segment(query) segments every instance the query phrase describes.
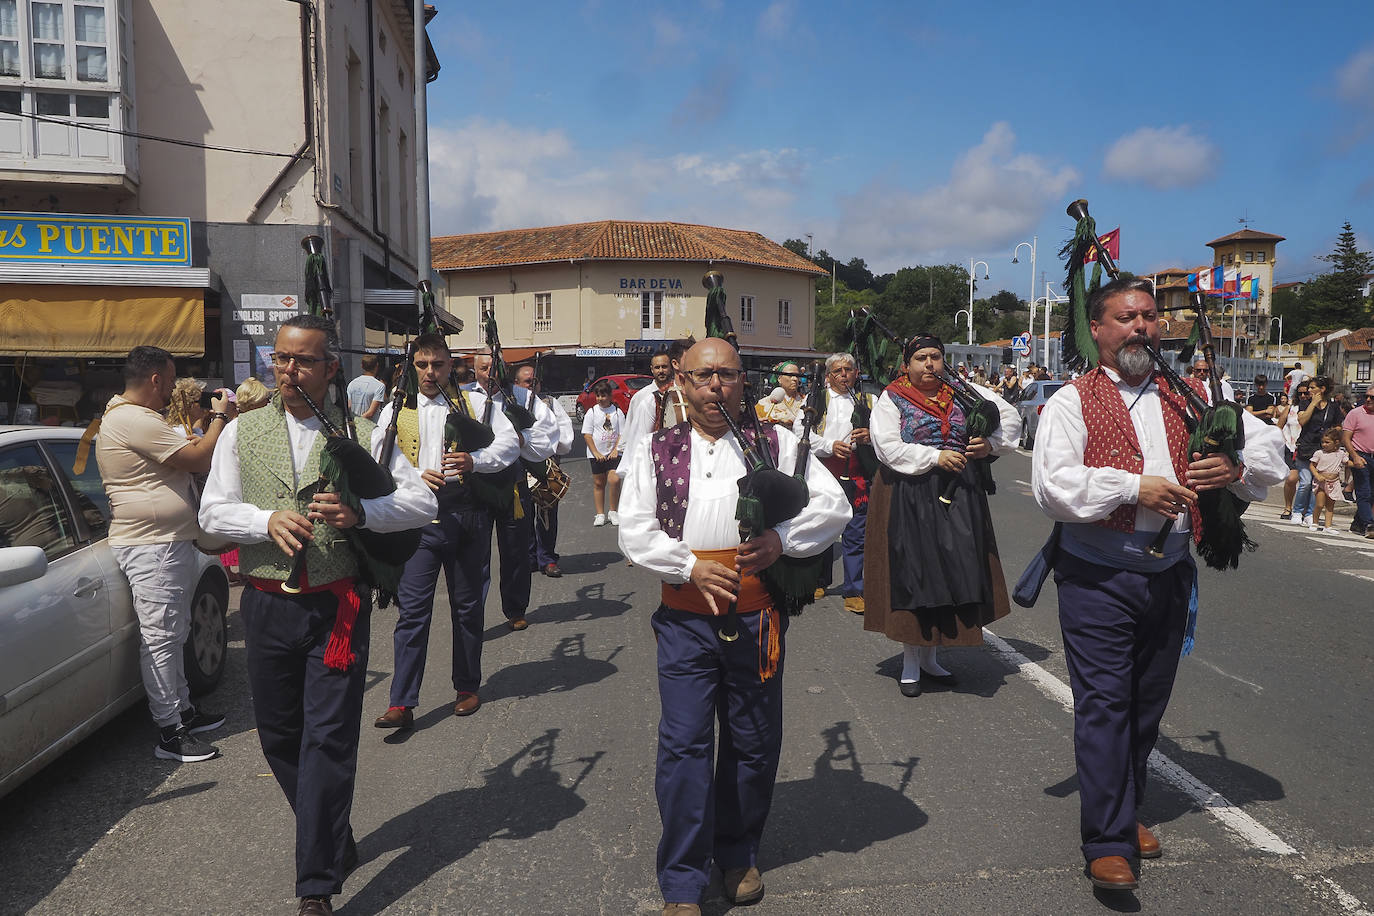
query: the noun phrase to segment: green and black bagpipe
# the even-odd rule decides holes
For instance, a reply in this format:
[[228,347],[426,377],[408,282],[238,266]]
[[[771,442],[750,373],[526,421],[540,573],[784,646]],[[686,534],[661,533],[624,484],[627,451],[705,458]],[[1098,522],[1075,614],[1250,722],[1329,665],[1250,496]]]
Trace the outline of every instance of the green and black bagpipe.
[[[439,392],[449,409],[444,426],[444,452],[473,452],[490,446],[495,440],[495,433],[491,426],[472,415],[466,398],[458,391],[441,386]],[[408,347],[402,380],[393,395],[390,421],[385,431],[381,457],[388,463],[394,450],[401,408],[416,410],[419,387],[418,376],[414,367],[414,340]],[[503,471],[491,474],[470,473],[460,476],[460,482],[468,487],[474,500],[493,511],[502,512],[511,510],[514,492],[511,473]],[[443,338],[444,334],[435,312],[434,296],[428,281],[420,281],[419,289],[421,293],[422,309],[419,334],[435,334]]]
[[[938,374],[943,383],[950,387],[965,416],[966,437],[970,441],[977,438],[988,439],[1000,429],[1001,415],[997,405],[981,394],[974,385],[955,373],[943,370]],[[991,472],[991,464],[997,456],[989,455],[983,458],[973,460],[972,465],[975,480],[986,495],[993,495],[996,491],[996,485]],[[949,481],[939,499],[945,505],[951,505],[958,486],[959,477],[957,475]]]
[[[805,478],[805,456],[810,447],[798,449],[798,467],[792,475],[778,469],[764,431],[752,406],[756,402],[746,373],[743,384],[742,404],[750,406],[745,412],[753,430],[753,440],[746,438],[738,420],[726,406],[719,406],[720,412],[742,450],[746,469],[740,481],[736,515],[741,543],[754,539],[776,525],[794,518],[809,502],[809,491]],[[800,559],[783,556],[761,572],[760,577],[776,609],[793,616],[813,600],[822,569],[823,555]],[[725,339],[738,351],[738,342],[727,310],[723,275],[713,269],[702,278],[707,291],[705,324],[707,336]],[[732,600],[719,633],[721,639],[728,642],[738,639],[737,601]]]
[[[316,492],[331,490],[339,495],[341,502],[360,512],[362,499],[375,499],[394,493],[396,486],[389,468],[373,459],[369,450],[358,442],[342,372],[338,372],[333,379],[333,391],[344,417],[344,425],[340,429],[302,388],[297,390],[324,427],[326,435],[320,458],[320,474]],[[378,606],[385,607],[396,594],[404,565],[418,548],[421,532],[419,528],[383,534],[356,525],[342,532],[357,555],[360,582],[378,592]],[[301,243],[307,254],[305,269],[305,304],[309,314],[333,320],[332,291],[328,276],[323,238],[308,235]],[[305,553],[301,550],[282,589],[289,593],[298,592],[305,569]]]

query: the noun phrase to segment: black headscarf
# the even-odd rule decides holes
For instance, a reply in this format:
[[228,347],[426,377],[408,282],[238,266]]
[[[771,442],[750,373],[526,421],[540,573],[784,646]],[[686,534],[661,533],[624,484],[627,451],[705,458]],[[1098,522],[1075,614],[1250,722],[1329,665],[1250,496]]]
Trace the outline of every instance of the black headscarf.
[[912,355],[919,350],[932,347],[939,349],[943,358],[944,352],[944,344],[939,338],[931,334],[921,333],[913,337],[906,345],[904,349],[904,363],[909,363]]

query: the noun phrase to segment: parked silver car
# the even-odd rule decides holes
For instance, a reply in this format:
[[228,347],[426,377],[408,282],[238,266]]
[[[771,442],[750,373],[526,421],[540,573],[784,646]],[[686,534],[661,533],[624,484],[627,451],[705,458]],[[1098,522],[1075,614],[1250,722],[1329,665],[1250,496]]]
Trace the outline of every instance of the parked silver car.
[[1021,448],[1028,449],[1033,447],[1038,425],[1039,414],[1050,397],[1067,383],[1066,381],[1034,381],[1025,384],[1014,404],[1022,420]]
[[[128,585],[106,540],[110,509],[93,451],[80,475],[73,472],[82,429],[0,425],[0,797],[144,696],[139,667],[138,629]],[[193,694],[215,688],[224,670],[227,646],[228,579],[217,558],[201,555],[191,599],[191,629],[185,649],[186,673]]]

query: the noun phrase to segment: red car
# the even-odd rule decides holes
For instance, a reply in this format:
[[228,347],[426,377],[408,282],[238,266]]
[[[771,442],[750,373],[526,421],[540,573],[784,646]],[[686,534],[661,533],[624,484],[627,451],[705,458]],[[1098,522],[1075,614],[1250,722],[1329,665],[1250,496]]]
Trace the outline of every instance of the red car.
[[633,395],[646,386],[653,383],[653,377],[649,375],[629,374],[613,374],[598,378],[586,386],[578,398],[575,419],[578,430],[586,412],[596,404],[596,397],[591,390],[602,381],[609,383],[612,389],[612,402],[627,414],[630,402]]

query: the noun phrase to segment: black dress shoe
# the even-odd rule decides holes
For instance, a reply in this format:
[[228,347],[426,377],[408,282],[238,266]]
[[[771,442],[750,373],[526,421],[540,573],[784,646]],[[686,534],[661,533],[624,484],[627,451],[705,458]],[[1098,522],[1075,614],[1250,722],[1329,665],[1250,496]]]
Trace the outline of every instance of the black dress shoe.
[[298,916],[333,916],[333,910],[329,897],[302,897],[299,904]]
[[904,681],[899,681],[899,688],[901,693],[904,697],[913,698],[917,697],[921,694],[922,690],[920,681],[914,681],[910,682]]
[[951,673],[941,675],[937,675],[923,669],[922,670],[921,680],[947,687],[952,687],[957,685],[958,681],[957,677]]

